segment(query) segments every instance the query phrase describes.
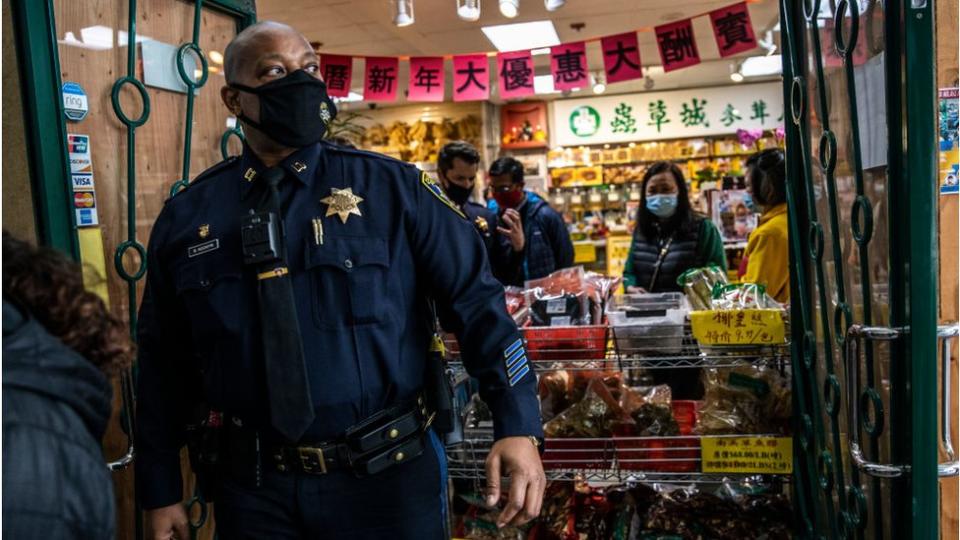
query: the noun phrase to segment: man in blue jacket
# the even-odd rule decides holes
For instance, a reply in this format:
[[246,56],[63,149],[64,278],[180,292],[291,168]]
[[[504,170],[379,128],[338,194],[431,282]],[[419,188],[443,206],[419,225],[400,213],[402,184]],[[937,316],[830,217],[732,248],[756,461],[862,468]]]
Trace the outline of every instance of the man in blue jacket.
[[501,157],[492,164],[489,171],[491,190],[497,205],[501,221],[506,222],[519,217],[522,223],[525,239],[522,250],[517,251],[516,255],[521,261],[513,275],[506,279],[506,284],[520,286],[527,280],[542,278],[559,269],[573,266],[573,245],[562,216],[554,210],[541,197],[533,197],[524,191],[523,166],[519,161],[511,157]]

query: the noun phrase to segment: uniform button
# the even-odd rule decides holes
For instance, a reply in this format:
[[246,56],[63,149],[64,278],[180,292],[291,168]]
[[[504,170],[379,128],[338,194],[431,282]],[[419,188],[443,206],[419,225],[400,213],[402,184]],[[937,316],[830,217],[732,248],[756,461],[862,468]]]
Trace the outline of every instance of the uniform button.
[[276,454],[275,453],[274,458],[278,463],[282,462],[283,456],[280,454]]
[[285,472],[287,468],[286,467],[285,465],[281,464],[276,468],[281,472]]
[[210,285],[210,281],[206,279],[202,279],[199,283],[201,287],[205,288],[209,286]]
[[403,452],[397,452],[394,457],[394,460],[397,462],[401,462],[404,458],[405,456]]
[[399,432],[398,429],[394,428],[389,431],[388,436],[391,439],[395,439],[399,436]]
[[354,268],[353,267],[353,263],[351,259],[346,259],[344,262],[344,264],[345,268],[350,269]]

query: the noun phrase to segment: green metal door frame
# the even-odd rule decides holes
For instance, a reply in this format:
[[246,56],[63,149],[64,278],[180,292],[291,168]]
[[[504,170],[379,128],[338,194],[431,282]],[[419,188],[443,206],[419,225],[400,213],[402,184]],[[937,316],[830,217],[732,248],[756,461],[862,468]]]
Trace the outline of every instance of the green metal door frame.
[[[53,0],[10,0],[20,74],[24,124],[27,146],[30,180],[33,192],[34,206],[33,210],[39,243],[59,250],[78,261],[80,256],[66,137],[67,132],[61,93],[62,82],[57,45]],[[235,17],[240,30],[256,21],[255,0],[206,0],[204,5]]]
[[[829,123],[844,120],[831,117],[824,96],[821,51],[832,44],[819,43],[818,29],[809,32],[811,52],[805,38],[821,2],[781,0],[781,23],[784,33],[784,98],[794,122],[787,122],[787,156],[790,229],[794,376],[796,482],[793,487],[799,535],[804,538],[864,538],[861,509],[866,510],[866,495],[875,501],[881,497],[890,505],[892,530],[883,530],[884,538],[937,539],[939,524],[937,457],[938,443],[936,317],[937,310],[936,123],[935,38],[932,0],[891,0],[883,3],[885,44],[886,111],[889,134],[887,163],[888,189],[884,203],[888,206],[890,328],[897,334],[890,342],[889,377],[891,384],[889,423],[890,463],[903,474],[888,480],[882,495],[879,479],[870,476],[871,465],[856,462],[836,439],[836,407],[857,407],[860,396],[847,395],[842,406],[835,395],[829,400],[817,377],[832,377],[830,358],[819,358],[814,325],[826,320],[822,291],[819,302],[804,293],[822,285],[823,219],[812,207],[811,168],[823,167],[830,220],[838,216],[830,162],[836,147]],[[824,331],[827,357],[841,340],[845,352],[852,336],[837,318],[832,329]],[[818,163],[810,136],[810,117],[815,114],[825,135]],[[869,518],[875,531],[885,523],[874,505]],[[837,10],[858,10],[860,2],[839,1]],[[858,129],[855,102],[850,111],[854,135]],[[855,92],[847,56],[848,92]],[[875,462],[879,456],[875,446],[864,450]],[[853,158],[859,159],[858,139],[853,135]],[[854,216],[854,240],[860,233],[856,221],[870,216]],[[864,325],[870,326],[869,306],[864,307]],[[858,422],[847,432],[866,429]],[[837,308],[845,307],[841,288]],[[861,164],[854,163],[854,173],[862,174]],[[866,240],[858,242],[863,256],[869,233]],[[830,344],[832,330],[838,343]],[[874,446],[879,436],[871,433]]]
[[26,136],[30,179],[33,192],[34,214],[39,242],[64,252],[75,260],[79,260],[79,244],[77,236],[66,137],[66,125],[61,94],[61,83],[52,0],[11,0],[11,7],[21,83],[24,129]]

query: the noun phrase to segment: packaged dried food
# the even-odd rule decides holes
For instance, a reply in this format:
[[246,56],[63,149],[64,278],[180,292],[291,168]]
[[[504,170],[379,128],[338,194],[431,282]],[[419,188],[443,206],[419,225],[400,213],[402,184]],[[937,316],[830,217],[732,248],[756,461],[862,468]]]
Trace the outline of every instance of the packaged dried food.
[[704,435],[771,433],[788,433],[790,424],[791,404],[791,391],[788,381],[774,369],[761,366],[744,365],[730,368],[715,368],[703,370],[703,380],[705,391],[703,403],[698,411],[696,432]]
[[544,425],[544,431],[547,437],[554,438],[596,438],[611,437],[614,433],[624,431],[625,427],[633,423],[629,415],[624,412],[608,387],[600,377],[590,380],[583,398],[575,402],[566,409]]
[[782,306],[766,294],[766,289],[763,285],[751,283],[740,283],[738,284],[719,284],[714,286],[711,297],[711,308],[727,310],[736,309],[778,309]]
[[678,277],[677,284],[682,287],[693,310],[706,310],[711,309],[714,288],[719,284],[726,285],[727,281],[726,276],[718,266],[689,269]]

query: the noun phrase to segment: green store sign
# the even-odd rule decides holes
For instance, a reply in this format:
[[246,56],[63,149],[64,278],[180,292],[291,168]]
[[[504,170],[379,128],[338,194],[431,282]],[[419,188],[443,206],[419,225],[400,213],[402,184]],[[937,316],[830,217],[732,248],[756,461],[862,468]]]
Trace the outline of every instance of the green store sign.
[[575,108],[571,113],[569,117],[569,123],[572,133],[579,137],[590,137],[598,132],[601,125],[600,116],[596,109],[587,105]]

